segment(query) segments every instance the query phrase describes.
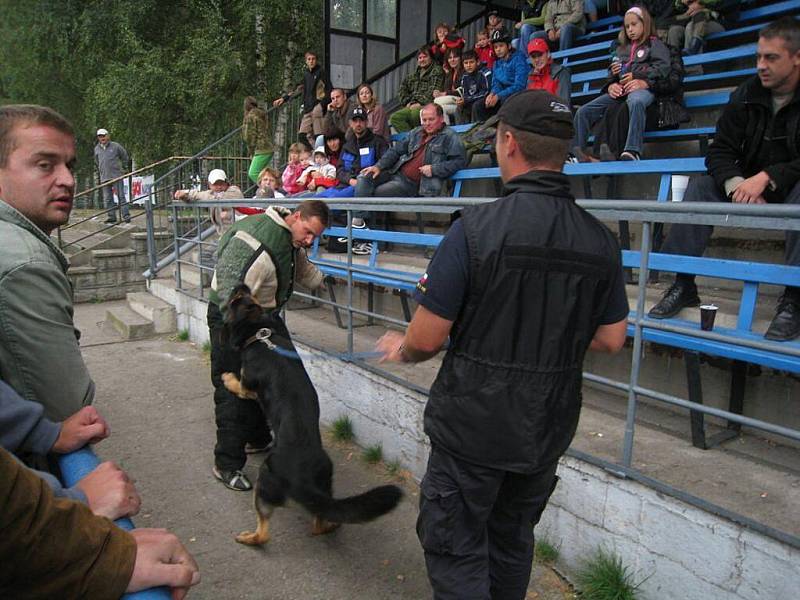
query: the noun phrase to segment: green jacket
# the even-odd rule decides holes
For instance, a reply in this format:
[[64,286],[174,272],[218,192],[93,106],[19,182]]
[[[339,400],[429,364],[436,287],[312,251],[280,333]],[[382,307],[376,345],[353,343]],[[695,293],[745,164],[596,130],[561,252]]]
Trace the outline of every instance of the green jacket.
[[0,377],[26,399],[41,403],[45,408],[45,417],[59,422],[93,401],[95,387],[82,358],[78,342],[79,334],[73,323],[72,286],[67,276],[68,260],[45,233],[14,208],[0,200],[0,314]]
[[273,153],[273,142],[270,135],[269,126],[266,114],[261,108],[252,108],[244,118],[242,130],[242,137],[251,153],[255,155]]
[[292,212],[284,207],[271,206],[264,214],[252,215],[233,224],[220,240],[218,248],[218,259],[208,299],[218,305],[224,317],[227,309],[227,302],[234,288],[242,282],[248,285],[254,297],[266,309],[281,308],[290,298],[295,280],[313,290],[322,284],[323,274],[309,262],[304,249],[295,249],[292,245],[291,231],[284,219]]
[[433,102],[433,91],[437,89],[441,91],[445,90],[445,74],[441,66],[434,62],[426,69],[418,68],[404,79],[398,93],[398,99],[403,106],[413,102],[417,102],[423,106]]

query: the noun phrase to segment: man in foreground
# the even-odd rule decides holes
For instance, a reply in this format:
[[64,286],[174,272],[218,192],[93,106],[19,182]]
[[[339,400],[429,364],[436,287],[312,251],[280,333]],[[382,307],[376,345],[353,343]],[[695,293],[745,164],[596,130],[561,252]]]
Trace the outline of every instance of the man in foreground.
[[436,355],[450,336],[450,344],[425,408],[424,427],[431,441],[431,453],[421,489],[417,532],[424,550],[429,577],[437,600],[524,599],[531,572],[534,543],[533,531],[556,484],[556,465],[575,434],[581,405],[582,364],[587,349],[616,353],[624,343],[628,304],[623,281],[620,251],[612,232],[575,204],[567,178],[561,172],[573,131],[570,109],[557,97],[537,89],[512,96],[500,108],[496,143],[497,157],[506,195],[497,201],[463,209],[438,248],[414,295],[420,305],[405,333],[387,332],[377,343],[386,361],[419,362]]

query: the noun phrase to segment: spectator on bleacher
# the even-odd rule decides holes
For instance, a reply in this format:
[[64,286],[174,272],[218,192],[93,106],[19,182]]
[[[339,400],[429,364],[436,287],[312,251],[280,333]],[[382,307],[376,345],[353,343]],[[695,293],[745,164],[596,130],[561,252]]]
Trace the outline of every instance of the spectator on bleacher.
[[315,139],[315,148],[324,142],[324,131],[337,130],[343,132],[347,132],[349,125],[349,115],[351,107],[344,90],[340,88],[335,88],[331,90],[330,96],[331,100],[327,107],[327,112],[323,124],[323,133]]
[[619,35],[619,45],[609,68],[610,78],[605,93],[579,108],[575,116],[576,135],[571,153],[577,160],[584,161],[592,160],[585,150],[591,127],[605,115],[609,108],[621,102],[627,102],[629,117],[628,132],[624,150],[619,157],[623,160],[640,160],[642,149],[647,107],[656,99],[650,88],[656,80],[668,78],[670,71],[670,51],[657,37],[653,21],[645,9],[634,7],[626,11],[623,27]]
[[485,98],[491,91],[492,79],[492,72],[480,63],[475,51],[466,51],[462,57],[464,72],[459,86],[462,90],[462,97],[457,102],[461,111],[463,122],[474,122],[479,120],[476,111],[476,107],[484,102]]
[[543,30],[545,19],[545,10],[548,0],[525,0],[522,4],[520,21],[515,23],[515,27],[519,32],[518,38],[514,40],[512,45],[518,50],[527,48],[529,40],[535,32]]
[[318,63],[318,58],[315,52],[307,51],[305,55],[305,69],[303,79],[295,88],[293,92],[285,93],[273,102],[273,106],[279,106],[294,96],[302,94],[303,104],[303,113],[298,131],[298,141],[307,146],[310,150],[313,146],[316,136],[322,134],[324,127],[323,122],[325,114],[325,108],[329,102],[329,94],[332,87],[326,73]]
[[434,102],[443,108],[446,124],[459,123],[458,111],[459,107],[458,102],[462,95],[462,90],[459,89],[463,72],[461,56],[461,51],[457,49],[448,49],[445,55],[445,61],[443,67],[445,74],[444,85],[442,90],[433,90]]
[[446,61],[446,55],[449,50],[453,49],[457,50],[461,53],[466,43],[463,37],[461,36],[446,23],[440,23],[436,29],[436,40],[431,47],[431,52],[434,59],[440,64],[444,65]]
[[[73,290],[67,275],[69,262],[49,235],[57,228],[67,223],[72,209],[75,183],[73,172],[76,156],[74,131],[70,123],[52,109],[34,105],[7,105],[0,108],[0,277],[0,378],[14,388],[23,398],[42,403],[46,418],[60,422],[94,401],[95,386],[84,363],[78,341],[80,336],[73,319]],[[33,467],[49,470],[45,457],[27,462]]]
[[[375,135],[367,126],[367,112],[359,106],[353,109],[351,116],[350,127],[353,134],[346,139],[342,150],[340,164],[337,170],[338,185],[319,194],[315,197],[335,198],[354,197],[359,175],[361,171],[378,163],[389,148],[388,142],[381,137]],[[352,211],[352,229],[363,229],[369,226],[370,213],[363,211]],[[353,240],[353,254],[366,255],[372,253],[372,242]],[[339,243],[346,251],[347,238],[339,238]]]
[[[281,178],[278,172],[274,169],[270,167],[266,167],[259,173],[258,184],[258,188],[255,195],[256,198],[282,198],[286,196],[280,190],[281,182]],[[260,210],[259,212],[264,212]]]
[[308,260],[306,250],[329,224],[329,209],[322,200],[303,200],[294,210],[272,205],[263,214],[254,215],[236,222],[220,240],[218,248],[219,258],[212,281],[207,314],[211,347],[211,377],[214,388],[215,418],[217,430],[212,475],[233,491],[249,491],[253,486],[242,469],[246,462],[246,443],[255,448],[266,448],[271,439],[269,428],[259,402],[240,398],[228,391],[221,378],[225,372],[239,373],[241,369],[240,350],[231,346],[224,322],[233,290],[242,283],[248,285],[254,299],[264,308],[278,313],[290,298],[294,281],[313,291],[323,285],[323,274]]
[[[761,29],[757,49],[757,75],[740,85],[733,93],[716,126],[716,134],[706,156],[707,175],[691,177],[683,202],[711,201],[757,204],[771,203],[800,204],[800,99],[797,94],[800,83],[800,25],[794,18],[785,17]],[[780,341],[792,340],[800,335],[800,287],[787,287],[778,304],[775,316],[765,334],[766,339]],[[674,316],[684,307],[697,306],[700,302],[693,274],[678,274],[674,283],[648,314],[653,318],[666,318]],[[674,224],[660,252],[701,257],[714,230],[711,226]],[[800,266],[800,233],[786,231],[785,261],[789,265]]]
[[420,113],[422,106],[433,102],[433,92],[437,89],[442,89],[444,78],[444,72],[441,66],[432,59],[431,51],[426,45],[418,50],[417,58],[418,68],[403,80],[398,95],[399,102],[403,107],[391,115],[390,122],[397,132],[404,132],[412,130],[420,124]]
[[[111,140],[108,130],[102,128],[97,130],[97,143],[94,148],[94,156],[95,166],[101,183],[121,177],[128,167],[130,161],[128,153],[122,145]],[[114,193],[115,191],[123,222],[130,223],[129,207],[125,197],[123,180],[102,187],[102,193],[104,201],[104,206],[108,213],[105,223],[117,223]]]
[[244,99],[244,113],[242,129],[242,137],[252,155],[251,163],[247,174],[253,182],[257,184],[259,172],[271,162],[273,154],[273,146],[266,114],[258,105],[256,98],[249,96]]
[[500,31],[503,36],[509,35],[498,10],[490,10],[487,14],[487,21],[485,29],[488,31],[489,38],[491,39],[496,31]]
[[527,50],[532,68],[529,75],[527,89],[542,89],[561,98],[564,103],[571,107],[571,75],[568,69],[557,63],[553,62],[547,43],[542,38],[535,38],[530,40],[527,46]]
[[362,170],[358,178],[355,193],[355,197],[392,197],[437,196],[441,194],[449,178],[457,171],[465,167],[465,149],[459,136],[445,124],[442,108],[430,102],[421,111],[421,126],[417,127],[387,151],[377,164]]
[[[340,163],[342,150],[346,137],[344,131],[337,128],[331,128],[324,131],[324,145],[327,158],[331,165],[338,168]],[[349,128],[349,122],[345,125]]]
[[693,55],[703,52],[705,41],[707,35],[724,31],[727,22],[735,22],[738,17],[738,8],[739,2],[728,0],[675,0],[674,11],[674,24],[668,29],[668,44],[677,47],[684,47],[684,55]]
[[109,519],[95,515],[81,503],[64,498],[55,498],[51,490],[34,474],[23,468],[5,449],[0,449],[0,586],[6,598],[77,598],[108,599],[120,598],[124,593],[169,585],[172,599],[182,600],[190,587],[200,581],[199,568],[193,558],[174,535],[162,529],[137,529],[127,532],[113,524]]
[[[624,13],[629,8],[634,5],[638,5],[647,10],[654,22],[658,36],[664,43],[668,43],[668,32],[670,27],[675,24],[674,16],[675,12],[675,0],[644,0],[641,2],[630,2],[628,6],[618,12]],[[682,48],[682,44],[675,47]]]
[[[29,453],[40,456],[69,453],[107,438],[110,432],[107,423],[94,407],[86,406],[61,422],[54,422],[44,416],[44,408],[40,403],[24,400],[13,388],[0,380],[0,445],[9,452],[21,457]],[[48,485],[56,497],[68,498],[84,503],[96,514],[113,520],[137,514],[140,508],[141,500],[132,480],[113,462],[104,462],[78,481],[73,487],[65,488],[57,477],[47,472],[34,470]]]
[[492,39],[494,52],[496,56],[496,60],[492,74],[492,89],[483,102],[476,105],[478,120],[483,121],[497,112],[504,101],[512,95],[525,89],[530,68],[526,58],[525,52],[512,49],[510,36],[495,32]]
[[378,101],[370,84],[366,83],[362,83],[357,90],[358,103],[367,113],[367,127],[376,135],[383,138],[389,143],[391,134],[386,113],[384,108]]
[[479,62],[483,64],[490,72],[493,67],[496,59],[492,45],[491,39],[491,35],[487,28],[477,32],[477,41],[474,47],[475,52]]
[[560,51],[566,50],[573,47],[576,39],[586,31],[586,19],[584,13],[584,0],[549,0],[546,9],[546,16],[544,26],[544,31],[534,33],[532,37],[545,39],[552,44],[557,44]]
[[[228,181],[228,177],[223,169],[212,169],[208,176],[209,190],[180,189],[174,192],[174,199],[189,203],[199,201],[206,202],[216,200],[241,199],[243,194],[241,189]],[[235,220],[235,210],[231,207],[215,207],[210,210],[210,219],[220,234],[224,228]]]
[[290,195],[298,194],[304,191],[301,185],[297,181],[298,177],[308,165],[311,155],[307,145],[296,142],[289,147],[288,154],[288,162],[281,176],[283,190]]
[[320,146],[313,152],[313,164],[307,167],[299,177],[298,182],[307,190],[315,194],[336,186],[337,182],[336,173],[337,167],[331,164],[328,159],[325,146]]
[[557,98],[542,91],[524,91],[510,98],[498,114],[496,153],[505,195],[499,200],[461,209],[419,282],[414,297],[419,305],[405,332],[389,331],[375,345],[383,360],[415,364],[437,355],[449,337],[449,344],[424,411],[424,429],[432,445],[422,485],[416,531],[424,551],[428,576],[436,599],[520,600],[538,595],[528,594],[534,553],[534,530],[557,484],[556,468],[577,430],[581,406],[581,370],[587,350],[616,354],[625,343],[628,308],[619,246],[612,232],[576,204],[562,169],[573,127],[569,108]]

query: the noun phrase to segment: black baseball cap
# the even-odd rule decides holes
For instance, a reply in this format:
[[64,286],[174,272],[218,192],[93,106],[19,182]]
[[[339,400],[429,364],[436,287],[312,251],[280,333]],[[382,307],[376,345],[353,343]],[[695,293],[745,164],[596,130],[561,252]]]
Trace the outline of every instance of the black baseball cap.
[[491,36],[490,40],[492,44],[499,43],[504,43],[510,45],[512,40],[505,27],[501,27],[501,28],[494,31]]
[[359,119],[367,121],[367,112],[364,108],[360,106],[355,106],[352,110],[350,118],[353,120]]
[[525,90],[511,96],[504,101],[497,115],[499,120],[508,125],[517,129],[549,137],[567,140],[574,137],[573,117],[569,106],[560,98],[542,90]]

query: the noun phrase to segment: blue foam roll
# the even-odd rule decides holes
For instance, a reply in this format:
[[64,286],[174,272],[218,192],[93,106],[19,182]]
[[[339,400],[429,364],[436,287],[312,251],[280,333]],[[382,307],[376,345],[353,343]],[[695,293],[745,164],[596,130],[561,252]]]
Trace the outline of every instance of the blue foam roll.
[[[100,461],[89,446],[71,453],[59,456],[59,463],[62,473],[62,481],[66,487],[72,487],[81,479],[87,475],[99,465]],[[124,595],[123,598],[127,600],[171,600],[171,595],[167,587],[159,587]],[[116,519],[115,524],[126,530],[134,529],[134,523],[128,518]]]

